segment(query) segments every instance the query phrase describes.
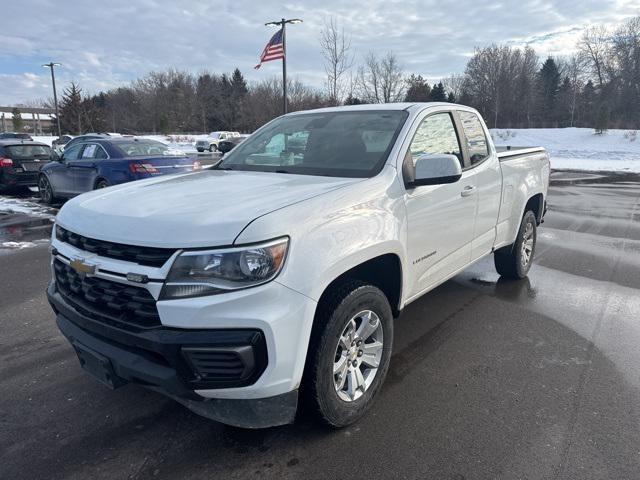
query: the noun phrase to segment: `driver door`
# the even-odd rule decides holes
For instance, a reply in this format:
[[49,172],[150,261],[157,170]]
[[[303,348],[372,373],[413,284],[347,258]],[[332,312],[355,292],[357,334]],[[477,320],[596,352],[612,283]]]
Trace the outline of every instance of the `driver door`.
[[[423,186],[407,189],[405,198],[407,211],[408,253],[413,284],[410,288],[410,296],[415,296],[452,275],[470,262],[475,218],[478,198],[475,191],[466,189],[468,173],[464,172],[462,178],[455,183]],[[424,118],[416,131],[405,157],[405,162],[411,162],[409,168],[413,168],[417,157],[424,155],[454,154],[464,167],[463,157],[458,134],[451,113],[446,111],[431,114]]]
[[87,143],[84,148],[81,155],[77,160],[70,162],[70,166],[74,183],[74,192],[78,194],[93,190],[97,176],[99,162],[108,157],[102,146],[96,143]]
[[70,167],[71,163],[79,158],[84,144],[75,144],[65,150],[57,165],[48,172],[48,176],[55,194],[58,195],[67,197],[75,194],[73,173]]

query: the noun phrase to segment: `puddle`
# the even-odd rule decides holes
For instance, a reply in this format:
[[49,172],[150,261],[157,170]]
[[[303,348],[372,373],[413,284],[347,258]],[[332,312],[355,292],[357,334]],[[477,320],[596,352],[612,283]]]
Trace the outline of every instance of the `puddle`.
[[48,243],[57,209],[40,204],[36,197],[30,196],[23,197],[17,196],[0,196],[0,254],[32,247]]

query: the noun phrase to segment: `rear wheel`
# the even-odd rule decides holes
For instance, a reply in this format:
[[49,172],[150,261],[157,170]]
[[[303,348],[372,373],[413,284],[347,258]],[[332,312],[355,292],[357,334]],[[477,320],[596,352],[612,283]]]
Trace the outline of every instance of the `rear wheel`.
[[102,179],[100,179],[96,182],[95,189],[100,189],[105,188],[109,186],[109,184],[106,180]]
[[515,242],[510,245],[497,250],[494,254],[494,262],[497,272],[502,276],[507,278],[520,279],[525,277],[530,269],[535,251],[537,236],[537,222],[535,214],[531,211],[527,211],[524,215]]
[[363,416],[370,407],[385,378],[389,364],[393,340],[392,312],[386,296],[376,287],[357,281],[347,281],[332,289],[319,307],[313,330],[303,388],[307,400],[322,421],[333,427],[341,427],[351,424]]
[[38,184],[38,188],[40,196],[42,201],[47,204],[51,204],[55,203],[56,199],[50,182],[46,176],[43,174],[39,176]]

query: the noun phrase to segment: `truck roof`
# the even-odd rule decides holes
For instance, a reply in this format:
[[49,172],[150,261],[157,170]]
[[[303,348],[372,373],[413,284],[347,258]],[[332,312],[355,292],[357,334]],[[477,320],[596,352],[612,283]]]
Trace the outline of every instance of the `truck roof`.
[[445,102],[401,102],[397,103],[373,104],[364,104],[329,107],[303,111],[296,112],[292,112],[286,115],[294,115],[298,113],[318,112],[320,113],[329,112],[352,111],[376,111],[387,110],[391,111],[408,110],[414,107],[424,108],[425,107],[435,107],[440,106],[459,107],[467,109],[470,107],[458,104]]

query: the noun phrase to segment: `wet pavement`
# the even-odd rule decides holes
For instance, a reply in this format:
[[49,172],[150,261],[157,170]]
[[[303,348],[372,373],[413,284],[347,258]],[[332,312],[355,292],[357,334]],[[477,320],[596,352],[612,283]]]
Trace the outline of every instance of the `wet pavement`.
[[0,258],[0,478],[302,478],[517,479],[640,479],[640,175],[553,172],[547,219],[540,231],[536,258],[528,279],[515,282],[500,280],[489,257],[407,307],[396,324],[394,353],[387,381],[372,411],[356,425],[337,431],[325,429],[304,415],[292,426],[256,431],[244,431],[204,420],[172,401],[133,385],[111,392],[84,375],[70,347],[56,329],[43,292],[49,277],[47,248],[38,245]]

